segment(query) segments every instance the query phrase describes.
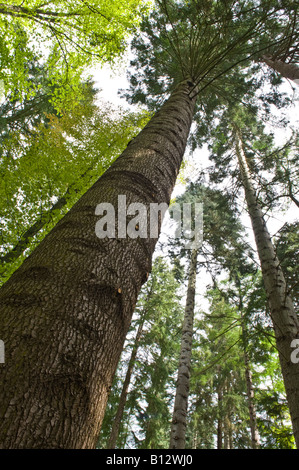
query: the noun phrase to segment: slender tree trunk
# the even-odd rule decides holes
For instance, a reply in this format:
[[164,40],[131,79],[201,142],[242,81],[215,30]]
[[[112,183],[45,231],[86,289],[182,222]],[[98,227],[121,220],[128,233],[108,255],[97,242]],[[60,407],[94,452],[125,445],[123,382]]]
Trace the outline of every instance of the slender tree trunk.
[[57,201],[47,210],[43,212],[40,218],[35,222],[26,230],[13,248],[8,252],[4,255],[0,257],[0,261],[3,265],[14,262],[22,255],[25,250],[29,246],[31,239],[37,235],[40,231],[46,225],[50,222],[52,218],[54,213],[63,209],[68,203],[72,193],[77,193],[81,190],[80,187],[79,182],[83,180],[94,167],[95,166],[90,166],[79,178],[79,179],[71,184],[70,185],[63,196],[59,197]]
[[222,449],[223,439],[223,426],[222,407],[222,400],[223,402],[222,390],[220,386],[219,386],[217,391],[218,403],[218,411],[217,430],[217,449]]
[[292,341],[299,338],[299,323],[298,318],[295,312],[292,300],[289,295],[284,276],[265,223],[262,211],[259,205],[243,147],[241,131],[235,125],[236,133],[236,151],[238,159],[249,213],[251,220],[262,271],[263,279],[269,303],[272,320],[276,338],[276,343],[279,355],[282,373],[291,417],[296,444],[299,448],[299,366],[291,361],[291,355],[293,350],[291,346]]
[[117,440],[124,411],[128,394],[128,390],[135,363],[136,358],[139,345],[142,334],[145,317],[145,310],[142,314],[142,316],[135,339],[134,344],[128,366],[120,397],[116,414],[113,423],[109,439],[107,446],[108,449],[114,449],[116,445]]
[[[160,395],[160,388],[165,386],[164,381],[159,381],[159,374],[161,371],[161,364],[158,359],[152,367],[154,367],[153,371],[151,374],[152,381],[151,386],[151,391],[152,393],[148,394],[147,399],[146,415],[147,417],[145,429],[145,438],[142,443],[142,448],[146,449],[150,449],[159,448],[158,444],[159,440],[157,437],[159,434],[159,425],[157,419],[157,399]],[[157,380],[158,378],[159,386],[157,390]],[[163,361],[163,355],[162,358]]]
[[251,437],[251,445],[253,449],[259,448],[260,444],[259,435],[257,427],[256,418],[256,414],[254,402],[254,393],[252,380],[252,376],[249,362],[248,353],[245,351],[244,355],[245,367],[246,387],[247,391],[248,403],[250,423]]
[[186,145],[193,115],[196,96],[191,95],[194,85],[185,80],[174,91],[169,99],[115,162],[58,223],[0,290],[0,337],[5,343],[5,364],[1,364],[0,383],[1,394],[0,413],[0,448],[94,448],[105,411],[108,395],[139,292],[151,268],[153,252],[158,238],[131,238],[117,233],[115,238],[99,238],[94,231],[99,218],[94,212],[99,203],[109,203],[118,210],[118,195],[125,195],[127,203],[143,203],[148,208],[150,203],[169,203]]
[[[70,190],[73,185],[70,185],[70,188],[68,188],[64,195],[57,200],[48,210],[44,211],[40,218],[35,222],[24,232],[22,236],[13,248],[8,252],[4,255],[0,257],[0,261],[4,264],[11,263],[17,260],[23,253],[28,246],[32,238],[37,235],[42,228],[51,221],[54,212],[62,210],[67,203],[70,195]],[[79,192],[75,187],[73,192]]]
[[170,449],[185,449],[185,444],[188,400],[190,376],[191,356],[192,343],[195,300],[196,277],[196,273],[198,250],[192,250],[189,270],[187,294],[181,344],[181,349],[179,362],[177,383],[172,422],[171,426]]
[[197,449],[198,443],[200,442],[198,432],[199,431],[195,430],[194,431],[192,435],[192,449]]
[[[226,449],[233,449],[232,423],[231,418],[232,418],[232,414],[231,405],[228,400],[226,401],[223,419],[223,429],[224,439],[223,448]],[[230,384],[228,379],[225,379],[224,388],[224,396],[229,397],[230,393]]]
[[228,450],[226,449],[230,449],[229,431],[230,425],[228,415],[227,417],[227,413],[224,417],[223,422],[223,449]]
[[254,401],[254,391],[249,356],[247,348],[248,342],[248,334],[247,327],[243,313],[243,301],[241,289],[241,284],[238,275],[235,280],[237,286],[239,291],[239,308],[241,319],[241,325],[243,342],[244,356],[245,372],[246,386],[246,390],[248,402],[248,407],[250,424],[251,440],[251,447],[255,449],[259,448],[260,444],[260,440],[257,426],[256,417],[256,413]]
[[277,59],[274,59],[268,56],[264,55],[262,59],[267,65],[280,74],[284,77],[293,81],[298,85],[299,85],[299,67],[295,64],[291,63],[287,63]]

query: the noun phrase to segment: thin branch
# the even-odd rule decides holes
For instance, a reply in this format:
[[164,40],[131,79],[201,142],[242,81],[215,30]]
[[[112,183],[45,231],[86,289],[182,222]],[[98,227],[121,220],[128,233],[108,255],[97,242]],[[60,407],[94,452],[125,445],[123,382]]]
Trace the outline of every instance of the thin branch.
[[214,366],[214,365],[218,364],[221,359],[228,354],[231,349],[242,340],[240,338],[228,348],[225,350],[223,354],[217,356],[216,360],[211,363],[206,367],[205,368],[198,371],[193,374],[194,377],[198,376]]

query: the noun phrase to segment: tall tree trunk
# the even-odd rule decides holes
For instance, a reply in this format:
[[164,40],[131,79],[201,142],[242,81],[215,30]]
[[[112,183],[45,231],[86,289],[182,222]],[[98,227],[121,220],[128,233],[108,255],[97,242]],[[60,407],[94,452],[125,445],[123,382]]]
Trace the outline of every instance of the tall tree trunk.
[[153,371],[151,374],[152,381],[150,391],[151,393],[147,394],[147,402],[146,413],[145,437],[142,443],[142,448],[147,449],[156,449],[160,447],[157,443],[159,440],[159,425],[157,403],[157,399],[160,395],[161,388],[163,389],[165,385],[164,380],[160,381],[159,377],[161,370],[161,361],[163,361],[163,355],[161,355],[155,363],[151,366]]
[[298,85],[299,85],[299,68],[296,64],[283,62],[283,61],[264,55],[262,59],[267,65],[280,74],[284,77],[293,81]]
[[[230,403],[229,400],[226,400],[224,415],[223,421],[224,427],[224,443],[223,448],[226,449],[233,449],[232,423],[232,408]],[[224,395],[229,398],[231,385],[229,379],[225,379],[224,390]]]
[[296,444],[299,448],[299,373],[298,364],[291,362],[291,355],[293,350],[291,346],[292,341],[299,338],[299,323],[291,297],[289,295],[284,276],[273,246],[270,235],[266,226],[261,208],[258,202],[243,146],[241,130],[235,124],[236,134],[236,153],[238,158],[245,196],[255,238],[258,253],[261,265],[263,279],[269,303],[270,311],[275,333],[277,347],[279,355],[281,367],[293,428]]
[[243,312],[243,298],[241,288],[241,284],[238,274],[235,280],[239,293],[239,308],[241,319],[242,340],[244,353],[245,374],[246,384],[246,390],[248,402],[249,419],[250,423],[251,443],[251,447],[255,449],[259,448],[260,444],[260,440],[257,426],[255,405],[254,400],[254,391],[248,351],[248,333],[247,326],[245,322],[245,318]]
[[195,300],[196,276],[196,272],[198,252],[197,250],[192,250],[189,269],[187,295],[182,333],[181,346],[175,400],[171,428],[170,445],[170,449],[184,449],[185,445],[187,418],[188,399],[190,378],[191,354],[192,347],[193,327]]
[[99,219],[94,212],[99,203],[109,203],[117,209],[119,195],[125,195],[129,204],[135,202],[144,204],[169,202],[183,156],[192,120],[196,98],[192,91],[195,85],[185,80],[174,91],[168,100],[115,162],[58,223],[0,290],[0,337],[5,343],[5,364],[1,364],[0,383],[1,394],[0,415],[0,448],[94,448],[105,411],[108,395],[139,292],[151,268],[152,256],[158,238],[122,238],[120,234],[114,238],[98,238],[94,228]]
[[222,449],[223,439],[223,427],[222,406],[223,399],[222,390],[221,386],[218,386],[217,394],[218,402],[218,410],[217,429],[217,449]]
[[259,448],[260,444],[259,435],[257,427],[256,418],[256,414],[254,402],[254,392],[252,380],[252,376],[249,361],[248,354],[245,350],[244,355],[245,369],[246,385],[248,402],[249,416],[250,420],[251,440],[251,445],[253,449]]
[[107,446],[108,449],[113,449],[115,448],[118,436],[127,398],[129,386],[134,367],[140,341],[142,335],[146,312],[143,311],[140,323],[138,328],[130,358],[125,378],[123,385],[121,394],[119,400],[117,411],[115,415],[109,439]]

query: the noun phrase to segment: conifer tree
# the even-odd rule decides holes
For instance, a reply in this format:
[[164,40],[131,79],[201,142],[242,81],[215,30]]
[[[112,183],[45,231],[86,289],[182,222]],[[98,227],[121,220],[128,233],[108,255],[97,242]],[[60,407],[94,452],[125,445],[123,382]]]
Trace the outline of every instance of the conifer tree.
[[189,265],[187,275],[188,283],[186,297],[185,313],[181,341],[181,349],[172,422],[170,448],[185,448],[187,420],[188,399],[190,383],[191,356],[195,307],[196,279],[198,266],[208,266],[210,262],[219,263],[228,257],[229,252],[236,247],[241,230],[241,226],[236,213],[230,205],[230,198],[221,192],[211,189],[199,184],[190,184],[185,193],[176,200],[181,203],[201,202],[203,206],[204,245],[193,249],[190,254],[184,247],[184,240],[175,240],[172,249],[177,248],[181,255],[189,258]]
[[[292,351],[291,345],[293,340],[298,338],[299,328],[298,318],[294,309],[293,301],[290,295],[290,289],[287,285],[284,274],[268,229],[266,224],[262,207],[267,207],[272,198],[267,199],[267,195],[271,190],[271,183],[266,184],[267,180],[262,176],[271,169],[271,156],[276,154],[272,136],[264,132],[264,127],[255,117],[252,113],[247,112],[242,108],[234,108],[228,107],[223,116],[222,122],[218,127],[216,133],[222,134],[225,127],[227,131],[228,139],[224,145],[218,140],[214,141],[214,158],[222,168],[231,163],[232,156],[237,160],[237,168],[232,176],[241,183],[244,192],[248,212],[251,222],[269,304],[281,365],[293,426],[295,438],[298,446],[298,413],[296,397],[298,386],[297,365],[290,360]],[[231,155],[220,163],[218,159],[219,154]],[[255,184],[253,180],[262,181],[261,186]],[[234,150],[228,149],[228,141]],[[285,177],[280,179],[285,185]],[[277,188],[272,184],[273,192]],[[288,192],[283,196],[289,198]],[[297,183],[294,179],[294,188]],[[264,187],[267,191],[265,197]],[[260,155],[261,159],[256,158]],[[217,171],[215,176],[217,180]]]
[[[138,448],[163,448],[169,435],[169,427],[170,413],[167,390],[172,386],[172,377],[176,364],[178,349],[177,340],[182,312],[180,301],[181,288],[179,283],[175,278],[174,267],[158,255],[153,264],[153,269],[148,281],[142,289],[136,308],[135,313],[115,379],[108,405],[102,430],[99,440],[99,446],[111,448],[127,445],[134,439]],[[121,386],[122,392],[118,394]]]
[[248,208],[254,233],[266,290],[268,296],[272,318],[284,381],[293,424],[295,439],[299,447],[299,411],[297,398],[299,393],[298,366],[291,361],[292,345],[293,340],[298,338],[299,334],[299,321],[294,309],[293,302],[289,294],[283,273],[268,231],[265,222],[261,209],[258,202],[255,190],[244,150],[242,134],[239,128],[235,126],[236,132],[236,150]]
[[[142,67],[154,78],[155,94],[163,92],[163,98],[168,98],[146,126],[113,164],[76,203],[3,286],[0,291],[1,311],[0,337],[6,346],[6,359],[0,379],[2,396],[0,441],[3,448],[54,447],[89,448],[94,446],[103,417],[111,384],[141,287],[148,277],[151,267],[153,253],[159,233],[159,227],[154,237],[138,238],[138,224],[134,224],[137,237],[100,238],[96,236],[95,226],[98,221],[95,208],[102,203],[118,207],[119,196],[126,196],[127,204],[141,203],[148,207],[150,203],[169,203],[182,160],[195,111],[196,98],[200,96],[199,106],[196,111],[198,117],[216,115],[220,105],[219,96],[230,91],[237,100],[254,84],[249,72],[256,37],[271,29],[271,21],[276,22],[286,14],[275,4],[269,11],[261,1],[255,8],[247,10],[248,2],[208,2],[200,3],[195,0],[187,3],[159,0],[147,27],[147,44],[137,41],[138,47],[151,53],[144,55]],[[32,23],[42,13],[35,8],[25,11],[19,6],[15,12],[13,8],[1,12],[7,16],[19,15]],[[149,85],[149,81],[136,77],[135,87],[136,94],[143,99],[145,94],[140,92],[140,87]],[[57,45],[50,57],[49,67],[56,77]],[[74,72],[82,66],[81,55],[76,54],[71,64]],[[270,39],[274,43],[278,41],[275,29]],[[66,86],[58,104],[68,95]],[[5,42],[6,59],[11,56]],[[88,42],[99,38],[83,36]],[[24,45],[28,53],[28,41],[25,36]],[[24,79],[20,86],[28,91]],[[154,101],[148,92],[148,104]],[[247,67],[246,74],[242,74],[242,67]],[[65,14],[60,11],[59,18],[65,18]],[[156,34],[157,30],[161,32],[159,40]],[[121,5],[113,1],[113,7]]]

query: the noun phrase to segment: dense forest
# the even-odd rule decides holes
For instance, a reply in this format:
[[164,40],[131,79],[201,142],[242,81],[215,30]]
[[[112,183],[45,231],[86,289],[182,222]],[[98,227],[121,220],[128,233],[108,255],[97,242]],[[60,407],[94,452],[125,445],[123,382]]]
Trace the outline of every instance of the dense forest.
[[[298,117],[299,55],[298,2],[289,0],[110,0],[72,1],[10,0],[0,4],[0,227],[1,231],[0,266],[0,449],[154,449],[299,449],[299,222]],[[106,87],[101,88],[101,71],[107,66],[113,75],[127,75],[119,94],[122,105],[113,104]]]

